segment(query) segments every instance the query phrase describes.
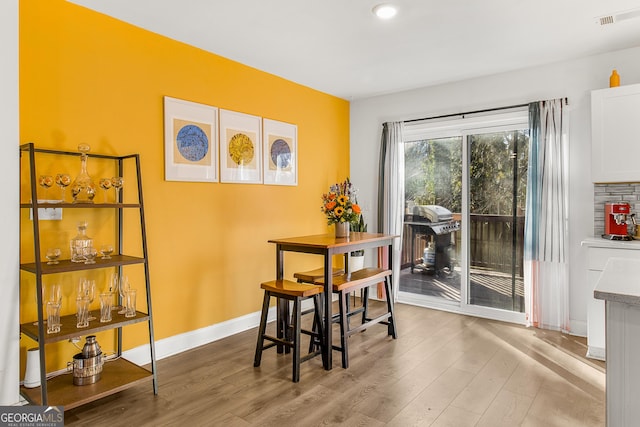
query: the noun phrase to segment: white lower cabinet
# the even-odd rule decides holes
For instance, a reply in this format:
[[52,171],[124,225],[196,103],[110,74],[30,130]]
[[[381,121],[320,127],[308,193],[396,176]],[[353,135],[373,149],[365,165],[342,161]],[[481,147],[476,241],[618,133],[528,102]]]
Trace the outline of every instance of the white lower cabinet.
[[588,247],[587,293],[587,344],[588,348],[586,356],[594,359],[605,360],[606,351],[605,328],[605,306],[604,301],[594,298],[594,292],[596,285],[609,258],[614,257],[640,260],[640,241],[622,242],[609,241],[601,238],[595,238],[583,241],[582,245]]

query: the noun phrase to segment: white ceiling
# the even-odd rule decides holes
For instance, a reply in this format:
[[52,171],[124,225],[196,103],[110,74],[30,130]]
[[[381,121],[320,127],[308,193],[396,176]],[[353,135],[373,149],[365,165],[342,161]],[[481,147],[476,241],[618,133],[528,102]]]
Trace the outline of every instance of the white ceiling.
[[68,0],[135,25],[318,90],[350,100],[546,64],[640,45],[640,18],[624,19],[602,27],[597,21],[597,17],[640,9],[640,0],[386,0],[398,6],[399,12],[392,21],[379,21],[370,11],[381,0]]

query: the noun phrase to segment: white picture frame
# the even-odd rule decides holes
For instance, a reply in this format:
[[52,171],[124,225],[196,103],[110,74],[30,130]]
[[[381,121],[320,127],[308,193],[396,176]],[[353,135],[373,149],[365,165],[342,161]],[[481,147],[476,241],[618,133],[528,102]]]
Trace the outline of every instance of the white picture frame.
[[280,185],[297,186],[298,180],[298,161],[297,138],[297,125],[292,124],[265,118],[263,122],[263,168],[264,184],[271,185]]
[[220,181],[224,183],[239,183],[262,184],[262,121],[261,117],[229,110],[219,109],[220,135]]
[[165,96],[164,102],[165,181],[218,182],[218,107],[211,106]]

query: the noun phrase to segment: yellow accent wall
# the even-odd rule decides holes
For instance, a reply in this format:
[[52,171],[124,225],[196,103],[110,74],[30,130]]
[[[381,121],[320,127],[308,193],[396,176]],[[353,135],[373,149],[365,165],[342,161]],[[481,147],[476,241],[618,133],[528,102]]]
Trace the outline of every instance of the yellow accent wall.
[[[150,274],[156,339],[162,339],[233,319],[259,310],[262,296],[258,283],[275,277],[275,247],[267,242],[269,238],[323,233],[329,230],[320,208],[320,197],[330,184],[349,176],[349,106],[348,102],[142,29],[62,0],[21,0],[20,5],[20,141],[33,142],[39,147],[75,151],[79,142],[91,144],[92,152],[110,154],[140,153],[149,249]],[[299,173],[297,186],[179,182],[164,181],[163,99],[164,95],[295,124],[298,128]],[[68,258],[68,240],[74,236],[78,213],[64,211],[63,220],[47,225],[42,245],[63,247],[63,257]],[[91,219],[88,232],[98,245],[112,239],[111,220],[99,216]],[[52,160],[38,163],[37,173],[67,172],[76,177],[80,162]],[[22,323],[35,317],[33,280],[26,277],[22,287]],[[307,255],[287,255],[285,275],[290,278],[295,270],[320,266],[320,259]],[[24,260],[29,260],[31,249],[28,212],[22,212],[21,252]],[[137,325],[125,337],[125,349],[146,343],[145,327]],[[66,312],[73,312],[72,295],[77,277],[60,277],[66,290]],[[59,358],[49,368],[59,368],[77,350],[66,343],[59,344]],[[95,180],[111,173],[89,159],[89,172]],[[141,271],[130,271],[137,288],[143,288]],[[100,287],[106,283],[107,272],[94,273]],[[102,343],[108,352],[110,343]],[[23,349],[30,345],[22,340]]]

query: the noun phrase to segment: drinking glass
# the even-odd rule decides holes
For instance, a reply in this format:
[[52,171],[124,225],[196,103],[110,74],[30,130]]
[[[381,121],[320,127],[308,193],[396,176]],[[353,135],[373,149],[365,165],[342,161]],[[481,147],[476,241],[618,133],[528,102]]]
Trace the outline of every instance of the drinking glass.
[[47,333],[51,334],[60,332],[61,327],[60,320],[60,302],[54,301],[47,301],[46,305],[47,317]]
[[89,326],[89,301],[88,297],[80,295],[76,300],[77,312],[77,328],[84,328]]
[[50,248],[46,250],[46,255],[47,261],[48,259],[47,265],[54,265],[59,263],[58,258],[60,258],[61,254],[61,249],[59,248]]
[[112,177],[111,179],[111,183],[116,193],[116,203],[121,202],[120,197],[121,193],[120,191],[122,188],[124,183],[124,179],[121,177]]
[[110,322],[112,319],[111,313],[113,304],[113,296],[111,292],[105,292],[100,294],[100,322],[105,323]]
[[39,185],[43,187],[45,190],[43,199],[48,200],[48,189],[53,185],[54,181],[51,175],[41,175],[39,178]]
[[99,185],[104,191],[104,203],[107,203],[107,194],[108,190],[112,187],[112,182],[110,178],[101,178],[99,181]]
[[121,310],[118,311],[118,314],[126,314],[126,297],[127,293],[130,289],[130,286],[129,281],[127,276],[122,276],[119,283],[118,291],[120,296],[121,302],[122,305]]
[[[47,311],[47,302],[54,302],[61,305],[62,301],[62,287],[60,283],[54,283],[49,286],[49,291],[47,294],[47,285],[42,284],[42,300],[44,316],[43,317],[43,323],[47,323],[48,312]],[[34,322],[33,321],[33,325],[38,325],[38,321]],[[37,303],[37,291],[36,293],[36,305]]]
[[55,179],[55,183],[60,187],[61,191],[61,201],[64,202],[65,200],[65,190],[71,183],[71,179],[69,174],[60,173],[56,175]]
[[125,312],[125,317],[136,317],[136,289],[131,288],[126,291],[125,299],[126,297]]
[[100,258],[104,260],[111,259],[111,254],[112,254],[114,250],[113,245],[109,244],[105,244],[101,246],[100,252],[102,256]]

